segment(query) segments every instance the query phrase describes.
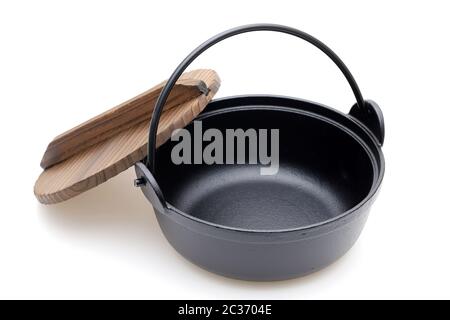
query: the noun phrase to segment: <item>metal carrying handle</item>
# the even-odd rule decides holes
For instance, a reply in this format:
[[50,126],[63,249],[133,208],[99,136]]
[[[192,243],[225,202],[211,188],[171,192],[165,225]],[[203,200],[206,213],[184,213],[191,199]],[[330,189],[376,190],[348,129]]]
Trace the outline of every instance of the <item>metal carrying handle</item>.
[[201,54],[209,48],[219,42],[233,36],[244,33],[256,31],[273,31],[292,35],[302,39],[312,44],[326,54],[338,67],[344,75],[351,87],[357,101],[356,106],[360,112],[366,111],[366,106],[359,88],[354,78],[349,70],[340,58],[327,46],[319,40],[308,34],[297,29],[281,25],[271,24],[252,24],[238,27],[228,30],[211,38],[199,46],[188,55],[179,65],[171,75],[161,92],[154,108],[151,120],[148,138],[147,157],[147,161],[146,166],[153,175],[155,172],[155,165],[156,143],[157,131],[159,122],[163,108],[170,93],[176,82],[188,66]]

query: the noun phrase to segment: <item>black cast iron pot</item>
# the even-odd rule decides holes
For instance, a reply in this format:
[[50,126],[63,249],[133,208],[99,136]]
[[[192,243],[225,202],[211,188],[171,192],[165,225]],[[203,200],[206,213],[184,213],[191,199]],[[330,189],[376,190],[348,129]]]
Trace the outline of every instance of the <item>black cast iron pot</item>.
[[[147,161],[136,164],[137,183],[153,207],[162,230],[173,247],[190,261],[210,271],[230,277],[251,280],[279,280],[301,276],[323,268],[342,256],[356,241],[366,221],[371,206],[379,189],[384,173],[384,161],[381,149],[384,137],[384,125],[381,110],[373,101],[365,101],[352,75],[342,61],[322,42],[299,30],[279,25],[259,24],[239,27],[215,36],[198,47],[179,65],[167,82],[156,104],[150,126]],[[231,36],[252,31],[274,31],[290,34],[310,42],[331,58],[343,73],[352,88],[357,101],[348,115],[320,104],[298,99],[269,95],[229,97],[212,101],[196,120],[201,121],[204,129],[215,128],[222,132],[230,128],[279,129],[280,162],[278,174],[269,176],[260,176],[259,165],[227,165],[187,164],[175,165],[171,160],[171,152],[174,142],[167,142],[156,151],[155,145],[158,122],[165,102],[176,81],[191,62],[209,47]],[[186,130],[193,131],[192,123]]]

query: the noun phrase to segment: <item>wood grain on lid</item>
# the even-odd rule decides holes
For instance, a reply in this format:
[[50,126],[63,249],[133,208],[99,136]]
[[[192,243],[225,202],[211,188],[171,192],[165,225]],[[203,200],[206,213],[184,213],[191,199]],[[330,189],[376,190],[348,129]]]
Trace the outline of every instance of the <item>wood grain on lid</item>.
[[[85,149],[109,138],[120,132],[125,130],[145,120],[149,121],[156,101],[165,83],[164,82],[133,98],[69,130],[53,139],[48,146],[41,161],[41,167],[44,169],[56,164]],[[202,80],[194,78],[189,78],[189,74],[186,74],[173,88],[165,106],[165,111],[193,98],[197,97],[206,92],[206,85]]]
[[[139,161],[146,157],[149,120],[147,116],[147,119],[126,129],[122,130],[116,134],[71,156],[65,160],[45,169],[41,174],[35,184],[34,192],[40,203],[49,204],[57,203],[69,199],[102,183],[130,167]],[[163,112],[158,129],[157,142],[158,146],[168,140],[174,130],[186,126],[204,109],[218,90],[220,85],[220,80],[216,72],[212,70],[196,70],[183,75],[182,79],[202,80],[208,89],[208,93],[190,99]]]

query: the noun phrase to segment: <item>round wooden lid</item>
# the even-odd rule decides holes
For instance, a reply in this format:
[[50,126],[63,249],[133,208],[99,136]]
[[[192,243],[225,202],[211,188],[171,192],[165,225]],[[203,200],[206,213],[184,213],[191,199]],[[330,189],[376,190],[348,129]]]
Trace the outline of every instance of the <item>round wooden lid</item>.
[[[34,192],[40,202],[46,204],[52,204],[67,200],[104,182],[120,173],[146,157],[149,121],[153,107],[163,84],[159,85],[140,95],[84,123],[55,138],[49,145],[41,163],[45,169],[35,183]],[[218,90],[220,85],[220,79],[215,71],[202,69],[185,73],[179,81],[180,85],[174,88],[174,92],[169,99],[162,115],[157,134],[157,145],[159,146],[169,139],[173,130],[184,127],[194,119],[206,106]]]

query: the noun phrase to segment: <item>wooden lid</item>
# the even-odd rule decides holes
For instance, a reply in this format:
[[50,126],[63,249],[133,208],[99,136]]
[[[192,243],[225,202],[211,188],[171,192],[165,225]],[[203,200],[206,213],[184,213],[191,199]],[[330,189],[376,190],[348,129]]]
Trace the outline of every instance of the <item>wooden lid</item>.
[[[161,83],[148,91],[56,137],[49,145],[41,162],[41,166],[45,169],[41,174],[35,184],[34,193],[40,202],[46,204],[52,204],[67,200],[104,182],[130,167],[139,161],[146,157],[149,121],[156,100],[164,84]],[[158,129],[157,142],[158,146],[168,140],[175,129],[184,127],[194,119],[206,106],[218,90],[220,85],[220,79],[214,70],[195,70],[184,74],[177,83],[166,104]]]

